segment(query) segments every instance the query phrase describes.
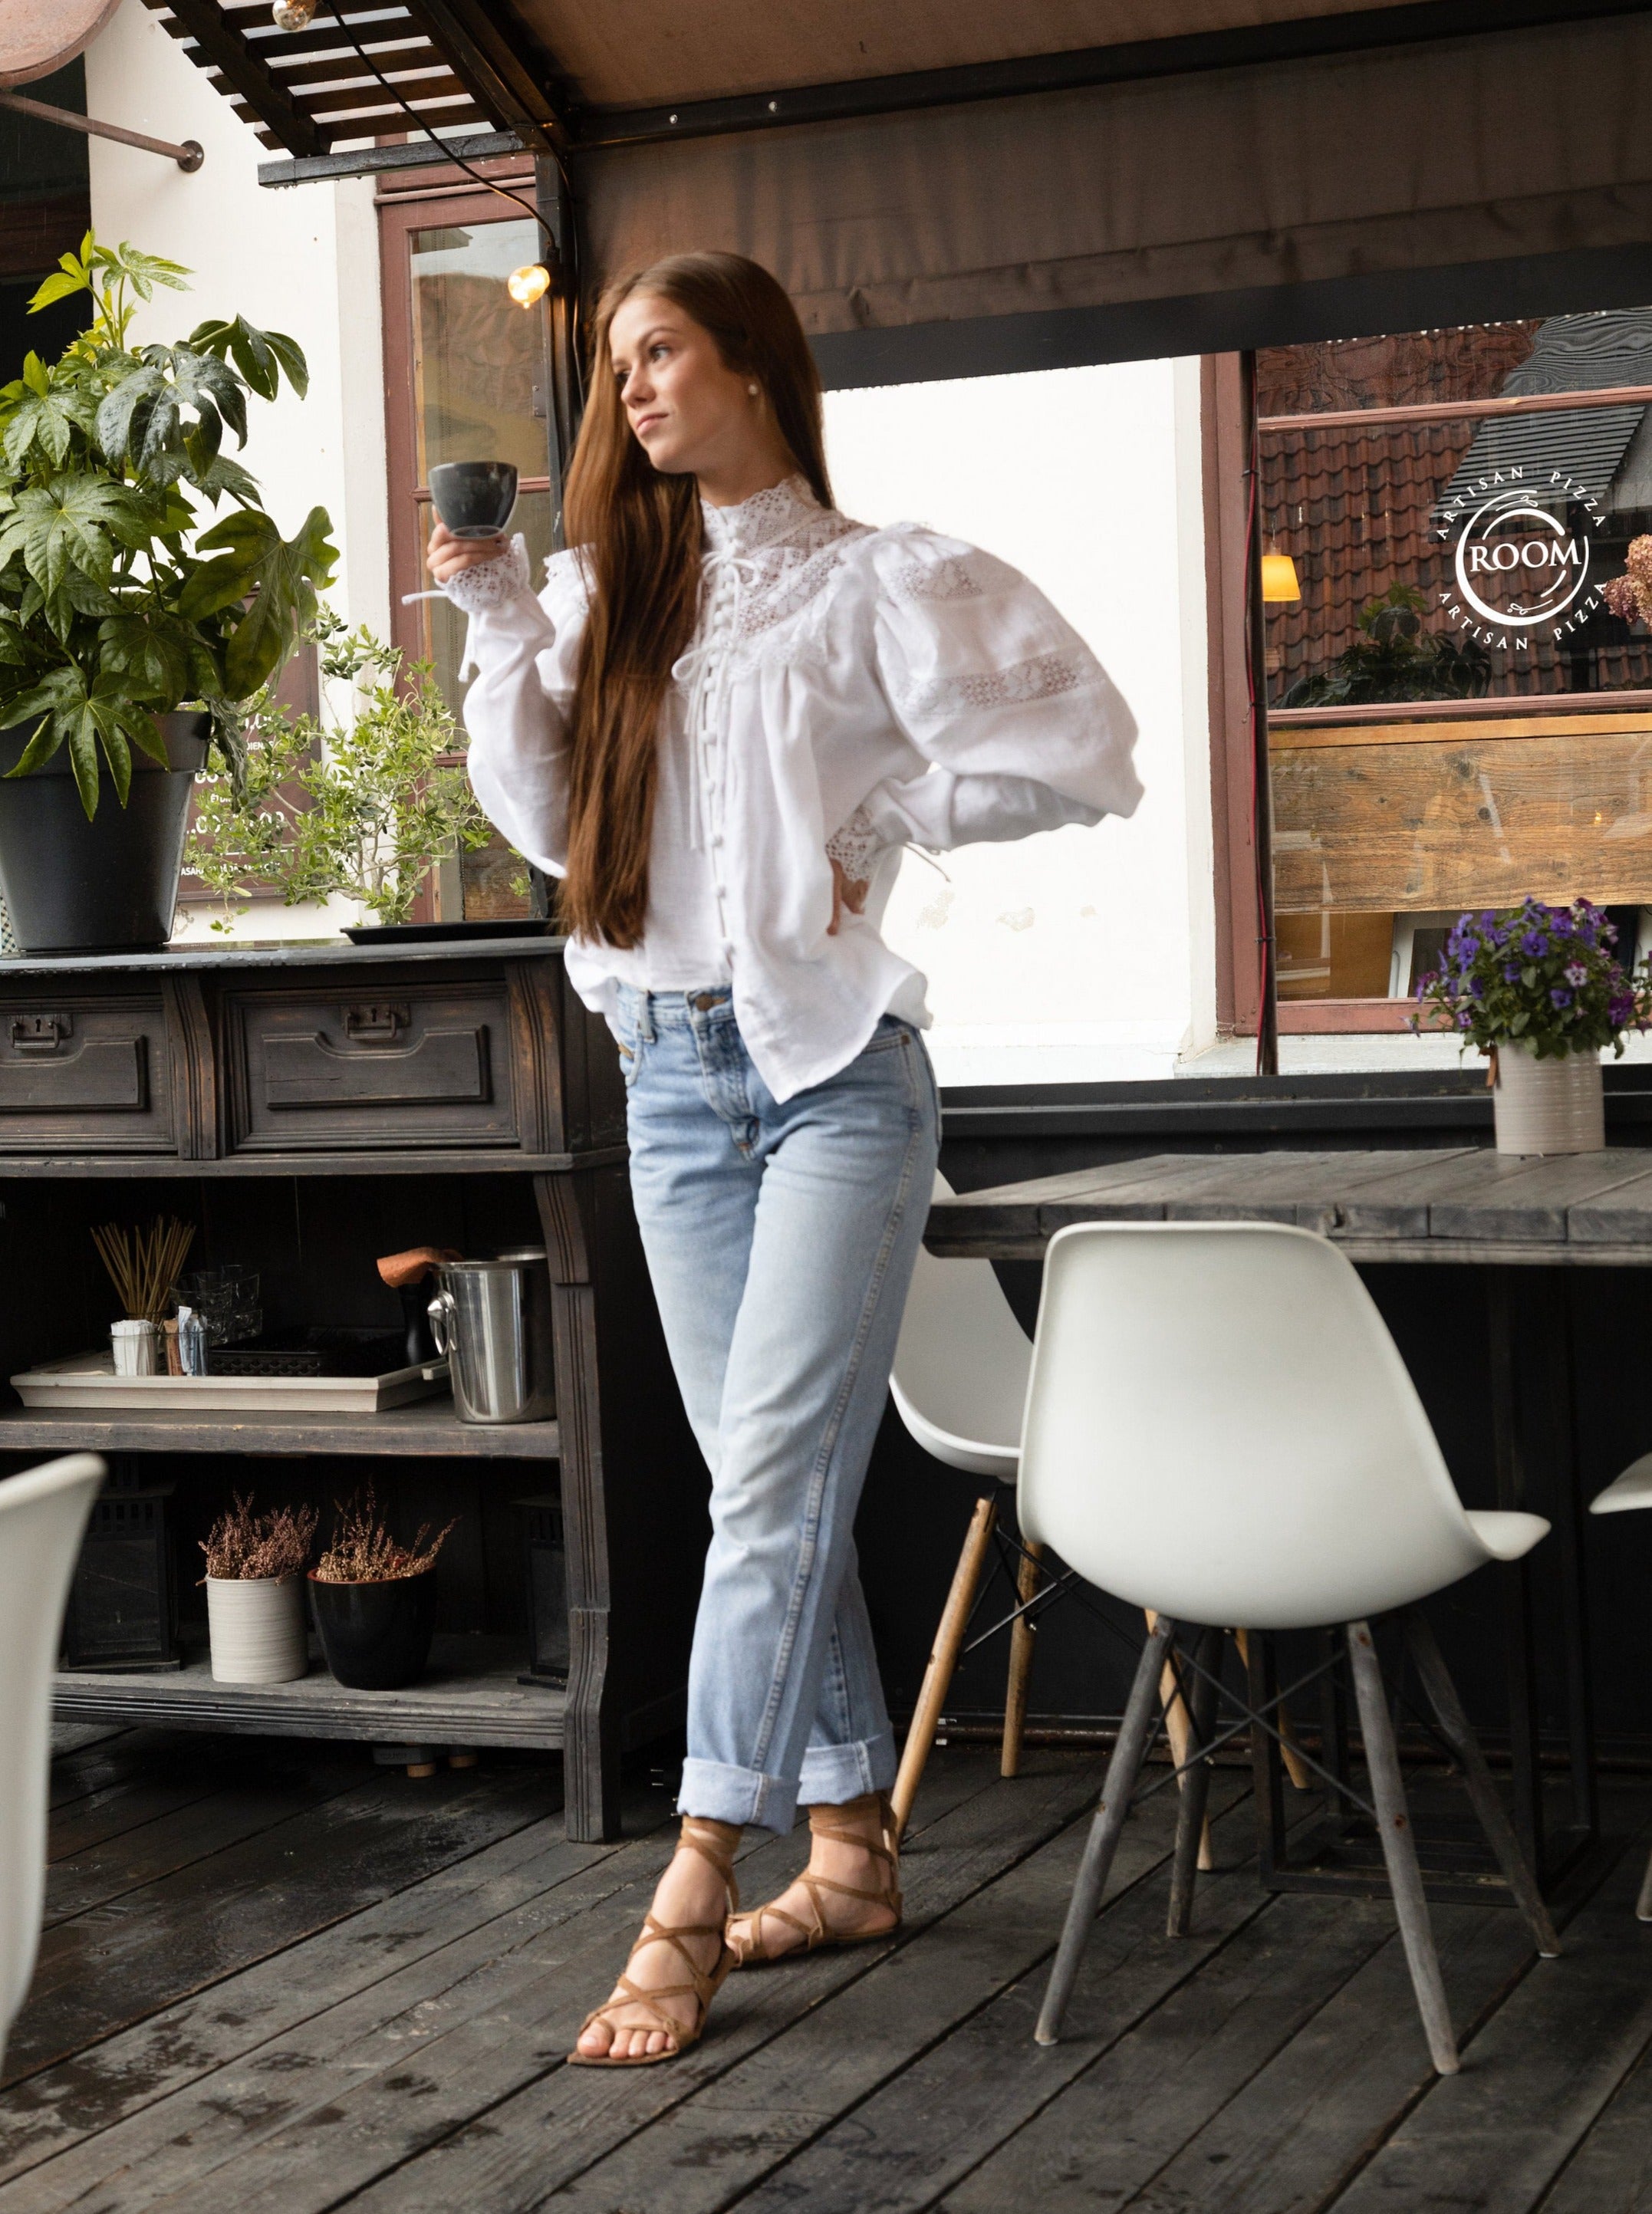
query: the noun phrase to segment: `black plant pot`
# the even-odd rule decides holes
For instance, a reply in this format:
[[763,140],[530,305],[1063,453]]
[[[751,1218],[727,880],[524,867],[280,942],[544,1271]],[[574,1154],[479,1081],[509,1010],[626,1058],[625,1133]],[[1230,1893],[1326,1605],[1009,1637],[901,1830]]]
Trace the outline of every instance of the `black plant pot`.
[[20,760],[34,725],[0,731],[0,884],[17,945],[28,954],[82,954],[159,948],[171,937],[193,782],[206,760],[211,718],[204,713],[179,713],[156,718],[173,766],[166,771],[134,749],[128,804],[121,808],[105,770],[96,816],[89,822],[82,806],[65,743],[44,768],[22,779],[4,778]]
[[425,1668],[436,1621],[436,1573],[433,1568],[419,1575],[377,1582],[341,1583],[321,1581],[312,1570],[308,1578],[314,1616],[329,1670],[340,1684],[350,1688],[385,1691],[403,1688],[418,1681]]

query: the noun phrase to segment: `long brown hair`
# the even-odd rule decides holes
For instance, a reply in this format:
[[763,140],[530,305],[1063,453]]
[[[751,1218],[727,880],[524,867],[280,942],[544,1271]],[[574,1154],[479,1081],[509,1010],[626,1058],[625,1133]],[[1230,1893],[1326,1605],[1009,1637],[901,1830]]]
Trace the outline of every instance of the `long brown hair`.
[[677,254],[617,279],[600,299],[593,337],[590,388],[566,481],[566,517],[568,542],[586,551],[591,605],[581,651],[570,743],[566,872],[560,906],[566,928],[622,948],[640,943],[646,915],[660,717],[671,668],[691,639],[698,612],[703,533],[695,479],[656,471],[629,427],[610,359],[609,327],[621,303],[639,291],[667,299],[710,334],[725,366],[758,382],[797,466],[823,506],[832,505],[824,456],[820,379],[792,304],[779,282],[756,262],[727,253]]

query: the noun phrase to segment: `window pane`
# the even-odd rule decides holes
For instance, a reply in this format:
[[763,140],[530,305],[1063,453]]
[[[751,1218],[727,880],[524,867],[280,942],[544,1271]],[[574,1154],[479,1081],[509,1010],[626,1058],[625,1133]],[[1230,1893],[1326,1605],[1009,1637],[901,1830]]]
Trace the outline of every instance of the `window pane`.
[[546,413],[545,308],[542,302],[526,310],[513,303],[504,283],[511,270],[540,259],[538,227],[524,216],[520,219],[428,229],[412,235],[412,269],[417,481],[426,485],[431,467],[450,460],[499,459],[512,462],[523,476],[543,479],[548,473]]
[[[1268,608],[1268,693],[1272,706],[1318,706],[1641,688],[1652,685],[1652,639],[1610,614],[1598,587],[1623,572],[1629,541],[1652,528],[1652,429],[1645,406],[1629,404],[1488,419],[1459,418],[1263,431],[1262,449],[1264,535],[1289,564]],[[1652,382],[1652,309],[1577,315],[1263,352],[1258,356],[1258,411],[1266,416],[1616,388]]]
[[[1617,402],[1508,416],[1300,425],[1262,432],[1264,576],[1281,1000],[1404,996],[1437,951],[1441,933],[1461,910],[1586,896],[1619,908],[1627,945],[1652,887],[1652,721],[1628,698],[1618,713],[1600,695],[1652,689],[1652,632],[1610,612],[1600,587],[1624,572],[1631,540],[1652,529],[1652,407]],[[1258,410],[1263,418],[1432,406],[1508,395],[1587,392],[1652,384],[1652,309],[1573,315],[1270,351],[1258,355]]]
[[[457,679],[468,618],[448,600],[442,598],[420,602],[407,611],[419,617],[420,637],[417,652],[433,662],[438,684],[456,715],[460,713],[465,686]],[[552,535],[555,516],[551,496],[546,491],[521,493],[509,527],[512,535],[522,534],[527,544],[531,582],[537,590],[542,583],[545,560],[553,549]],[[427,543],[435,513],[427,499],[419,503],[421,545]]]

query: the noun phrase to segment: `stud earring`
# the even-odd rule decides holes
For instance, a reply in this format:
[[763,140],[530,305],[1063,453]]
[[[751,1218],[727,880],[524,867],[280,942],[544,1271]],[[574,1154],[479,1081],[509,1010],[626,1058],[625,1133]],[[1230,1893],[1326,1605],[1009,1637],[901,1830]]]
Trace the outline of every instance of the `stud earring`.
[[749,394],[752,396],[758,396],[760,390],[759,384],[754,382],[750,383],[748,387]]

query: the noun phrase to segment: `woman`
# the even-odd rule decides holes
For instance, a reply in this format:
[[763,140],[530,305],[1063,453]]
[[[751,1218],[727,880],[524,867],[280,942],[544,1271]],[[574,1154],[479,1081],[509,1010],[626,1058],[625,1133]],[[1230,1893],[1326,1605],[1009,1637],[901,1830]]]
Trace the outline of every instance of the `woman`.
[[[431,572],[470,617],[469,773],[483,808],[517,848],[560,878],[569,977],[615,1031],[627,1085],[631,1183],[646,1254],[677,1380],[712,1476],[712,1536],[690,1664],[682,1838],[616,1991],[586,2020],[573,2060],[639,2065],[690,2046],[729,1967],[887,1933],[902,1913],[888,1793],[896,1763],[851,1535],[931,1191],[939,1136],[921,976],[884,944],[876,924],[906,842],[941,849],[1133,810],[1130,715],[1086,646],[1027,581],[991,557],[914,525],[873,531],[833,510],[823,451],[820,386],[796,313],[772,276],[737,256],[677,255],[613,286],[596,318],[592,389],[567,481],[568,552],[554,556],[535,599],[523,546],[431,536]],[[741,1916],[731,1864],[743,1824],[786,1832],[801,1801],[811,1810],[810,1870],[774,1904]]]

